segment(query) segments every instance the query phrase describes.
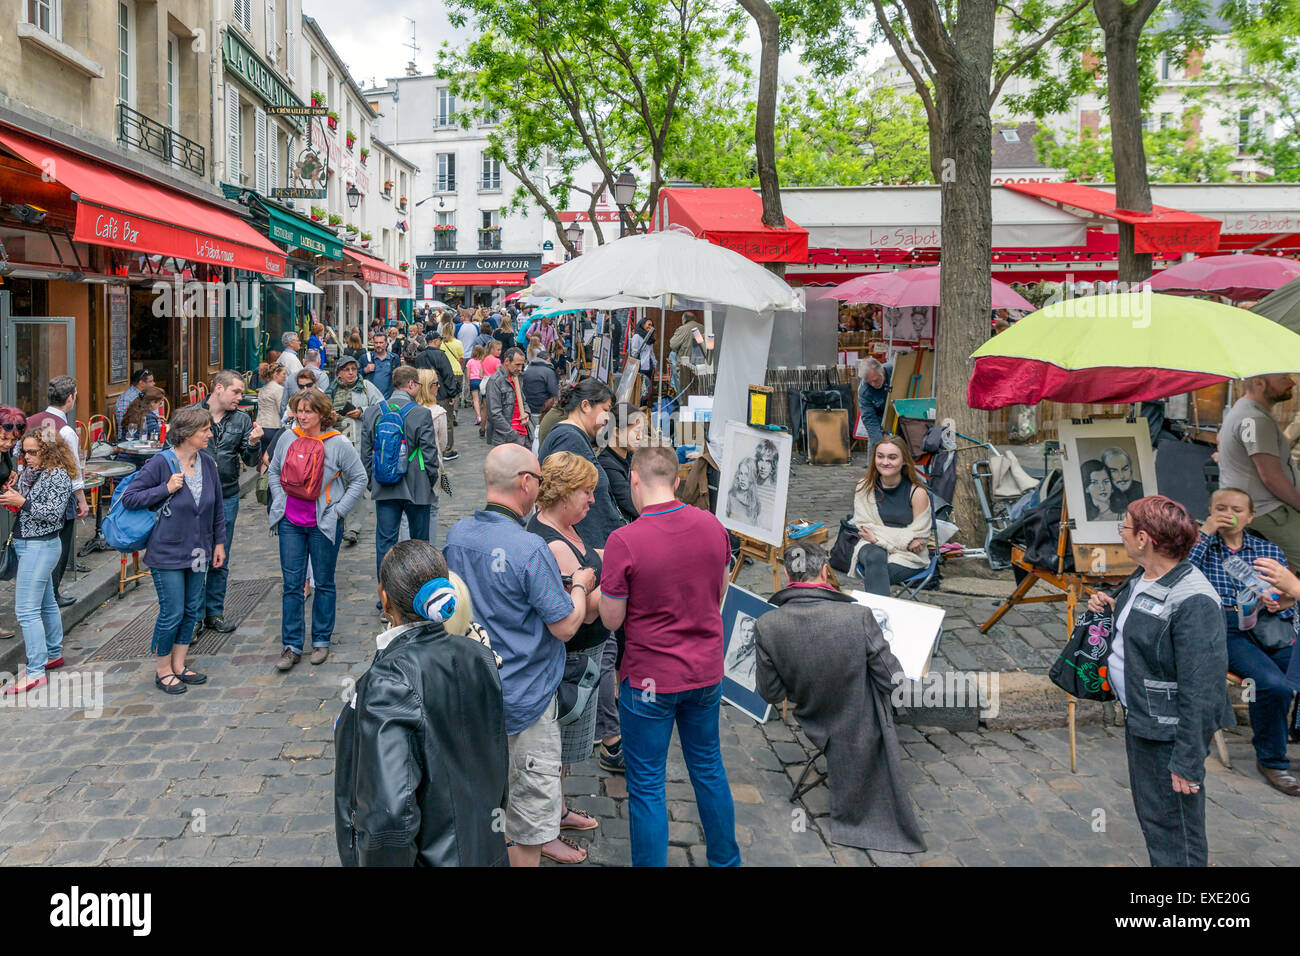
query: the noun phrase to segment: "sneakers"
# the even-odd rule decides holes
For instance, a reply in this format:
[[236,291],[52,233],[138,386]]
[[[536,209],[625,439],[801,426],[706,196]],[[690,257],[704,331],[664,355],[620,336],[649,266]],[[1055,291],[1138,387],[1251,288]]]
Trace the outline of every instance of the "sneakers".
[[453,461],[457,460],[459,456],[458,452],[452,450],[442,454],[442,460],[445,462]]
[[63,655],[48,661],[45,666],[47,671],[54,669],[62,668],[65,663]]
[[612,750],[602,742],[600,748],[598,761],[601,768],[610,773],[625,774],[625,762],[620,741],[614,745]]
[[301,654],[295,652],[290,648],[285,648],[277,662],[276,667],[279,672],[286,672],[291,670],[293,666],[301,660]]
[[312,651],[310,661],[312,665],[318,665],[324,662],[329,656],[329,647],[314,647]]
[[202,624],[203,628],[221,633],[229,633],[236,630],[236,625],[227,621],[223,615],[210,618],[205,618]]

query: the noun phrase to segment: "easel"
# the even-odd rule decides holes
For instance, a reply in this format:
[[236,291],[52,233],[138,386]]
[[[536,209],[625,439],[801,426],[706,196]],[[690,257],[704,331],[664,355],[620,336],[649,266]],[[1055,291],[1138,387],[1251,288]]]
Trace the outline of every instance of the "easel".
[[[786,547],[801,542],[810,542],[825,546],[829,539],[829,530],[826,526],[797,539],[789,537],[787,524],[782,546],[773,545],[741,534],[736,535],[740,542],[739,553],[729,576],[729,581],[734,584],[747,557],[769,564],[773,575],[773,593],[782,589],[781,576],[783,554]],[[838,583],[833,571],[828,569],[831,584],[838,589]]]
[[[1012,564],[1027,572],[1026,577],[1009,597],[979,629],[984,634],[1013,607],[1020,604],[1065,601],[1067,639],[1074,629],[1076,609],[1080,599],[1086,599],[1096,592],[1098,585],[1122,583],[1136,567],[1120,545],[1072,545],[1069,534],[1073,526],[1063,500],[1056,552],[1056,571],[1048,571],[1027,563],[1023,547],[1013,547]],[[1077,698],[1067,693],[1067,716],[1071,771],[1076,772],[1077,755],[1076,736],[1076,712]],[[1089,573],[1063,570],[1067,548],[1071,548],[1075,567],[1102,568],[1106,570]],[[1050,585],[1062,593],[1026,597],[1027,592],[1040,581]]]

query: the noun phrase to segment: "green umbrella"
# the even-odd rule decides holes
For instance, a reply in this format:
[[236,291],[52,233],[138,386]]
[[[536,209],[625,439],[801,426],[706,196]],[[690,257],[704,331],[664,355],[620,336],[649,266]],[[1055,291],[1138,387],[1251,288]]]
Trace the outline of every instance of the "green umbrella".
[[1251,311],[1264,316],[1295,332],[1300,333],[1300,279],[1296,279],[1270,293],[1253,307]]

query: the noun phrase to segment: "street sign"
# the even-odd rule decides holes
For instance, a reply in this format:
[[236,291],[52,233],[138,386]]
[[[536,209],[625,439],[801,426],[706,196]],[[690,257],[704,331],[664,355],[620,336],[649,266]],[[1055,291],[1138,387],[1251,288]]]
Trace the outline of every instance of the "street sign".
[[310,117],[327,116],[329,112],[328,107],[298,106],[281,106],[271,105],[266,107],[266,111],[269,115],[280,116],[305,116]]
[[542,245],[542,249],[545,251],[549,251],[553,250],[554,246],[553,242],[550,240],[545,240]]

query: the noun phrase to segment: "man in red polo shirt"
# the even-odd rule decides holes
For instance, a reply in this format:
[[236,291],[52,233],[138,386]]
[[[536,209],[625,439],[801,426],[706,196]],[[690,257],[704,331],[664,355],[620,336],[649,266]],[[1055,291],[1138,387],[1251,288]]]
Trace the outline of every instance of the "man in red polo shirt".
[[611,533],[605,547],[601,585],[601,618],[612,631],[624,626],[626,643],[620,670],[618,701],[628,789],[632,864],[636,866],[666,866],[669,828],[665,792],[666,758],[675,723],[692,782],[711,866],[739,866],[740,856],[735,837],[734,806],[720,752],[719,721],[724,647],[720,607],[726,588],[730,550],[727,532],[714,516],[674,498],[679,463],[671,447],[638,448],[631,462],[631,493],[640,517]]

